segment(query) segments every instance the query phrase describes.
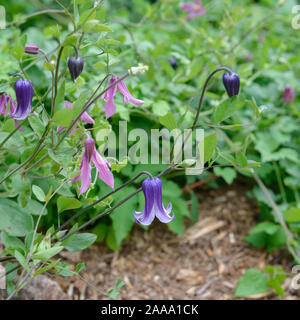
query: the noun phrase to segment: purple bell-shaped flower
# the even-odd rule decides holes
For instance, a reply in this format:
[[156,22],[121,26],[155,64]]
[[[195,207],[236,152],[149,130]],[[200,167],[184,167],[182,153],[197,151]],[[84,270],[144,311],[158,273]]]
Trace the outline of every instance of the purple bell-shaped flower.
[[15,90],[17,102],[17,107],[15,111],[11,114],[11,117],[17,120],[22,120],[26,119],[32,110],[33,87],[33,85],[31,81],[26,79],[20,79],[15,82]]
[[147,178],[143,181],[142,186],[145,198],[145,208],[143,212],[133,212],[136,219],[136,222],[146,226],[151,224],[156,216],[161,222],[165,223],[169,223],[175,218],[174,213],[171,217],[172,205],[170,202],[165,210],[162,201],[162,181],[157,177],[152,178]]

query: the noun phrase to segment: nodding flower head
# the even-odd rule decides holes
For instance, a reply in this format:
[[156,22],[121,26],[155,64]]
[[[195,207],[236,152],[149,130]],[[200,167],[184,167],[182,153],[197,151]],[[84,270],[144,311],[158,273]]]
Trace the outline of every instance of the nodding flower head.
[[32,110],[33,87],[33,85],[31,81],[26,79],[20,79],[15,82],[15,90],[17,102],[17,107],[15,111],[11,114],[11,117],[17,120],[23,120],[28,117],[28,116]]
[[294,101],[295,97],[295,90],[291,87],[287,85],[285,88],[284,93],[284,105],[285,105],[289,102],[291,105]]
[[35,44],[26,44],[25,49],[25,53],[26,53],[30,54],[35,55],[39,53],[39,47]]
[[113,189],[114,187],[114,178],[109,168],[111,166],[109,162],[104,158],[96,151],[95,144],[94,140],[89,136],[84,143],[84,148],[85,150],[82,157],[81,163],[79,168],[81,171],[80,175],[79,175],[72,180],[73,183],[81,180],[81,184],[80,193],[81,194],[87,191],[91,182],[91,163],[93,163],[98,171],[99,177],[104,182]]
[[85,150],[88,162],[90,162],[91,159],[95,148],[95,144],[94,140],[90,137],[86,139],[84,143]]
[[172,57],[172,58],[168,60],[171,67],[175,70],[176,70],[178,66],[177,61],[178,60],[174,57]]
[[78,57],[70,57],[67,62],[68,66],[71,76],[73,83],[77,79],[82,72],[83,71],[84,63],[83,59]]
[[[106,116],[107,119],[113,115],[116,111],[116,107],[114,101],[114,96],[116,95],[117,91],[121,92],[124,98],[124,104],[128,104],[130,102],[138,106],[144,104],[144,101],[134,98],[129,91],[125,84],[121,79],[121,82],[119,77],[112,77],[109,83],[109,87],[112,86],[111,88],[106,91],[103,97],[106,101],[104,105],[105,112]],[[120,81],[116,85],[113,85],[113,84],[118,81]]]
[[225,73],[223,76],[223,82],[226,90],[229,97],[231,97],[235,96],[239,94],[240,84],[240,80],[238,74],[234,73]]
[[143,212],[134,212],[134,217],[136,218],[136,222],[145,225],[150,225],[156,216],[162,223],[168,223],[172,221],[175,216],[170,216],[172,209],[172,205],[170,202],[165,210],[162,201],[162,181],[157,177],[152,178],[147,178],[143,181],[142,185],[142,189],[144,193],[145,199],[145,208]]

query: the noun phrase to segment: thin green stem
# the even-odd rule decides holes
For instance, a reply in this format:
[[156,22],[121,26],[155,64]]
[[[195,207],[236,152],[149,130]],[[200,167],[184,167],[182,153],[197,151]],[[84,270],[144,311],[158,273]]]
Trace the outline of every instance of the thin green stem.
[[280,191],[282,198],[282,199],[285,203],[287,202],[287,198],[285,190],[283,184],[281,176],[280,171],[276,162],[274,161],[272,162],[274,167],[277,180],[277,181]]

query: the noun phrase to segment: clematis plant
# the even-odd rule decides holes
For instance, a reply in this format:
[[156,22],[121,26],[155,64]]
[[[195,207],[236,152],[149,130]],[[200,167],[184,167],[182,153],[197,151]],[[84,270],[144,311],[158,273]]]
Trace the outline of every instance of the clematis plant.
[[156,216],[160,221],[164,223],[168,223],[172,221],[175,217],[175,215],[171,216],[172,206],[170,202],[165,210],[162,201],[162,181],[157,177],[152,178],[154,179],[148,178],[145,179],[142,184],[142,188],[145,198],[145,208],[143,212],[134,212],[134,217],[136,218],[136,222],[146,226],[151,224]]
[[202,7],[201,2],[200,0],[195,0],[195,2],[194,3],[190,3],[184,4],[181,5],[182,9],[188,12],[190,12],[189,13],[186,18],[186,20],[189,20],[194,18],[199,15],[205,15],[206,12],[204,8]]
[[82,158],[80,166],[81,174],[74,178],[72,181],[74,183],[81,180],[80,195],[87,191],[91,182],[91,162],[94,164],[98,172],[100,180],[104,181],[105,183],[113,189],[114,187],[114,179],[113,175],[109,169],[110,163],[97,152],[95,148],[95,143],[93,139],[89,136],[84,143],[84,147],[85,149]]
[[[119,81],[116,85],[107,90],[103,98],[106,100],[105,105],[104,103],[104,108],[106,116],[107,119],[111,117],[116,111],[116,106],[114,102],[114,97],[118,91],[123,95],[124,99],[124,104],[128,104],[130,102],[138,106],[144,104],[144,101],[134,98],[131,94],[123,81]],[[109,86],[111,86],[117,81],[121,78],[114,76],[110,79]]]

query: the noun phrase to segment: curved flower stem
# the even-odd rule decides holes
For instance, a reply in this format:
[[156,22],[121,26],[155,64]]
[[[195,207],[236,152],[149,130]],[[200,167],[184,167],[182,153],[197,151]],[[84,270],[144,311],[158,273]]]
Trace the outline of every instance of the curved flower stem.
[[152,179],[153,178],[151,174],[150,173],[146,171],[142,171],[136,176],[122,185],[115,189],[98,200],[90,205],[84,208],[74,215],[69,219],[54,232],[51,236],[51,237],[61,230],[71,222],[83,213],[92,207],[96,205],[125,187],[132,183],[140,177],[140,176],[145,175],[146,175]]
[[[216,69],[208,76],[208,77],[206,80],[204,85],[202,91],[198,106],[196,115],[194,119],[194,121],[187,136],[182,145],[182,152],[184,149],[185,143],[187,142],[196,126],[200,115],[200,111],[201,111],[205,93],[206,90],[209,82],[212,77],[218,72],[222,71],[226,71],[232,74],[232,72],[229,68],[225,67],[220,67]],[[171,152],[172,155],[173,153],[175,144],[174,142]],[[170,165],[175,166],[176,160],[177,159],[173,159],[173,164]],[[174,162],[175,160],[175,164]]]

